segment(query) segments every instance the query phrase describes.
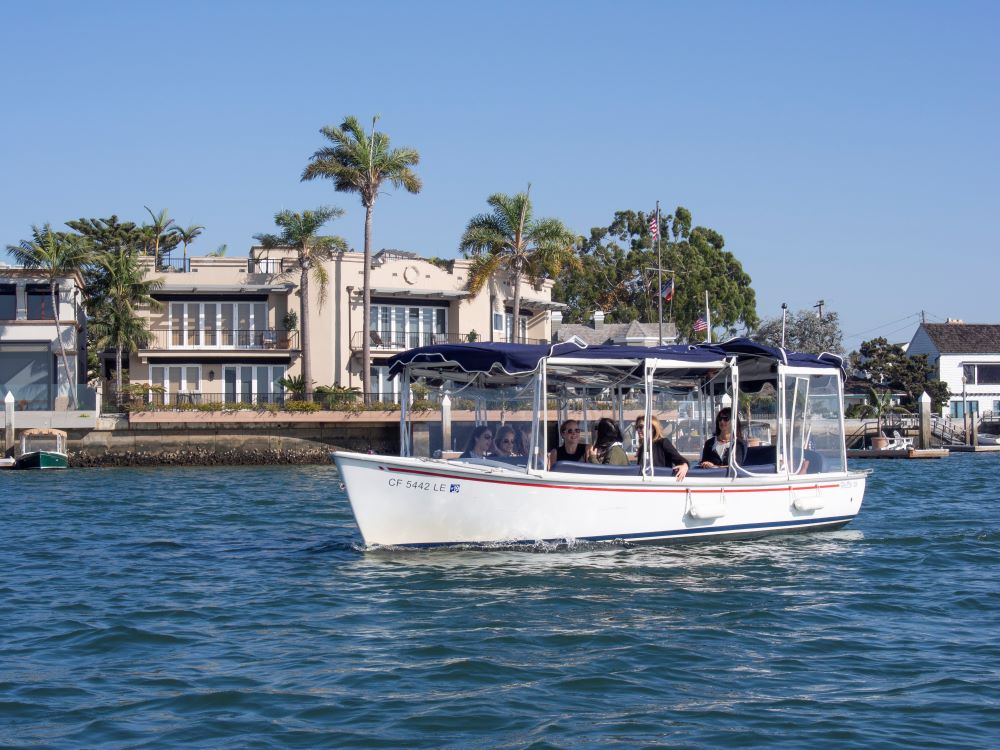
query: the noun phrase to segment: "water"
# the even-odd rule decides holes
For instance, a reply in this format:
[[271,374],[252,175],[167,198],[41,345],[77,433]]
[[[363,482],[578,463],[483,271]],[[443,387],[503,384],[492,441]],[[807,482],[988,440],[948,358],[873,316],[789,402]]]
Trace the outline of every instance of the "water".
[[333,467],[78,470],[64,473],[3,472],[0,481],[5,510],[0,547],[0,746],[40,748],[748,748],[976,748],[1000,746],[1000,565],[995,481],[1000,455],[961,455],[938,461],[871,462],[875,470],[860,518],[839,532],[671,547],[596,547],[364,553]]

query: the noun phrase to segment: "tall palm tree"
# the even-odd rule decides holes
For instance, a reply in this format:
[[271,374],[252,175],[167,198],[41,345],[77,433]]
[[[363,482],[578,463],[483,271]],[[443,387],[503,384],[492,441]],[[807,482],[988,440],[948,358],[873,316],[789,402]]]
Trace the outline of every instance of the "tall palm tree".
[[153,247],[154,263],[154,268],[159,268],[159,260],[160,246],[163,241],[165,233],[175,224],[174,220],[169,218],[167,209],[163,209],[158,213],[155,214],[148,206],[145,207],[152,219],[152,224],[147,225],[150,230]]
[[114,349],[116,353],[116,391],[120,400],[122,391],[123,356],[125,352],[133,353],[146,344],[150,334],[146,320],[136,312],[136,308],[144,305],[156,310],[162,305],[152,297],[152,292],[163,285],[162,279],[146,280],[144,269],[138,264],[137,251],[134,247],[127,247],[116,253],[103,253],[97,259],[99,279],[91,295],[93,320],[91,329],[99,350]]
[[371,294],[370,275],[372,259],[372,228],[373,210],[381,185],[386,181],[411,193],[419,192],[423,184],[411,168],[419,163],[419,153],[409,146],[390,150],[388,134],[375,131],[377,116],[373,118],[371,136],[366,135],[356,117],[347,116],[339,128],[327,126],[320,131],[333,145],[316,150],[302,175],[302,181],[320,178],[332,179],[337,191],[359,194],[365,210],[363,293],[362,381],[366,401],[371,398],[371,341],[367,333],[371,327]]
[[72,408],[77,409],[77,394],[76,383],[71,374],[60,322],[60,311],[58,289],[62,280],[80,270],[90,259],[89,247],[76,235],[53,231],[48,223],[41,228],[33,225],[31,240],[23,240],[17,245],[7,245],[7,251],[23,268],[40,270],[49,282],[54,324],[66,382],[69,388]]
[[499,193],[490,196],[487,202],[493,211],[473,217],[469,222],[461,239],[460,249],[466,257],[472,259],[467,285],[470,292],[477,294],[488,281],[502,270],[509,275],[513,288],[513,322],[510,341],[515,341],[519,328],[521,293],[520,283],[523,277],[537,287],[544,279],[556,276],[564,266],[571,266],[578,262],[572,247],[578,238],[557,219],[533,219],[529,184],[528,191],[511,196]]
[[205,228],[204,226],[195,224],[185,228],[179,226],[175,226],[170,229],[171,233],[176,235],[179,240],[183,243],[183,257],[184,269],[187,270],[187,251],[188,245],[192,242],[202,233]]
[[313,211],[307,210],[300,213],[281,211],[275,215],[275,223],[281,230],[280,234],[260,234],[253,236],[264,248],[287,247],[296,250],[300,274],[300,292],[301,306],[300,325],[302,360],[302,377],[307,389],[311,388],[311,356],[308,337],[311,301],[310,296],[310,274],[318,287],[318,302],[321,308],[324,303],[329,279],[323,262],[333,259],[335,252],[347,250],[347,241],[338,236],[318,236],[317,232],[326,222],[343,214],[343,210],[335,207],[320,207]]

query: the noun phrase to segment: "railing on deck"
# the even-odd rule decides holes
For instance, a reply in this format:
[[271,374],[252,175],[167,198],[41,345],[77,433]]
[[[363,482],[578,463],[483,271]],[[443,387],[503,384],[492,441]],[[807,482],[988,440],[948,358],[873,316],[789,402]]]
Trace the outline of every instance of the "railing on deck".
[[146,348],[150,350],[193,349],[228,349],[247,350],[298,349],[298,332],[275,328],[259,329],[187,329],[153,328],[150,333]]
[[[462,333],[399,332],[376,330],[372,330],[368,332],[371,350],[403,350],[438,344],[450,344],[484,342],[483,336],[474,332]],[[361,329],[353,332],[351,340],[351,349],[358,352],[363,348],[365,332]],[[513,343],[532,344],[550,343],[543,339],[531,338],[518,335]]]

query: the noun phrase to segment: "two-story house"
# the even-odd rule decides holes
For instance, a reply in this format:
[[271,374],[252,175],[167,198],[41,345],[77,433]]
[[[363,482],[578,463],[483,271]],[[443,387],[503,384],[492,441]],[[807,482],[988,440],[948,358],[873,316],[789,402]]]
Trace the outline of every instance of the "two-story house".
[[[0,266],[0,400],[10,391],[15,401],[15,410],[28,413],[29,418],[20,420],[17,426],[78,426],[80,416],[74,412],[95,410],[95,391],[86,387],[86,318],[82,296],[83,280],[77,272],[59,280],[55,310],[48,279],[37,270]],[[61,361],[64,350],[69,366],[68,376]],[[57,318],[62,340],[57,337]],[[56,418],[59,413],[66,419]]]
[[[258,403],[284,399],[284,391],[277,380],[301,374],[301,332],[290,327],[289,312],[301,317],[300,272],[292,249],[252,247],[248,258],[194,257],[187,268],[148,273],[164,283],[154,294],[162,308],[146,312],[153,335],[149,345],[130,358],[130,382],[161,386],[168,404],[177,400]],[[476,296],[467,291],[469,260],[436,261],[407,252],[384,250],[374,256],[370,272],[371,318],[367,332],[363,325],[364,255],[357,252],[342,252],[324,266],[329,281],[322,305],[317,284],[310,283],[309,348],[313,386],[362,387],[362,351],[366,336],[370,344],[373,398],[387,402],[398,399],[398,383],[388,380],[386,363],[391,356],[406,349],[433,343],[480,341],[548,342],[551,335],[550,311],[564,307],[551,301],[552,281],[537,289],[522,281],[520,315],[516,327],[512,317],[513,289],[509,279],[492,279]]]
[[922,323],[913,336],[907,350],[908,355],[926,354],[930,363],[937,369],[937,377],[948,385],[951,398],[942,415],[963,420],[968,404],[968,413],[975,415],[987,412],[1000,413],[1000,324],[967,324],[956,319],[942,324]]

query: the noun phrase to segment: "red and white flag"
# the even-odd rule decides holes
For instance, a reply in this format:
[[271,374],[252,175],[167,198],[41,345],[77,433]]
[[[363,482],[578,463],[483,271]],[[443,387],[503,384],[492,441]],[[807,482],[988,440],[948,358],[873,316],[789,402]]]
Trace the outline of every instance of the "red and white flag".
[[658,235],[659,227],[658,217],[655,213],[649,221],[649,231],[653,240],[657,239]]
[[707,330],[708,326],[705,316],[701,316],[693,323],[693,330],[697,332],[702,332]]

